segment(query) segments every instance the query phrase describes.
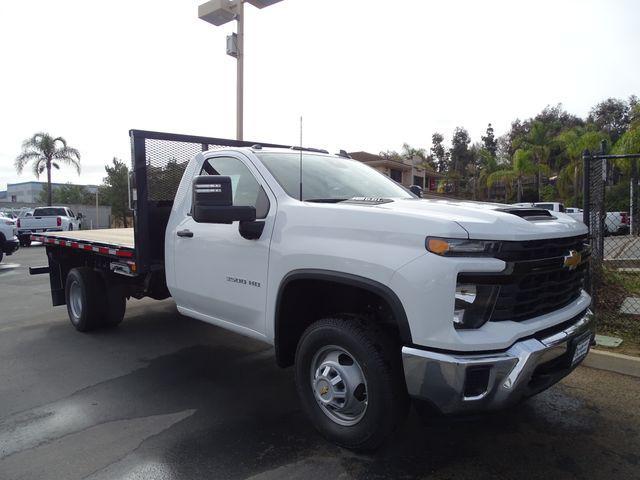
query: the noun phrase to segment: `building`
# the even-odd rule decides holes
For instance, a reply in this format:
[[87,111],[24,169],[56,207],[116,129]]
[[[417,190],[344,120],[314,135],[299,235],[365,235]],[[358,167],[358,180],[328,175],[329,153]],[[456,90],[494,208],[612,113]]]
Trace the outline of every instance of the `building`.
[[[0,191],[0,201],[14,203],[18,202],[25,203],[38,203],[41,197],[41,193],[45,190],[47,182],[30,181],[28,182],[24,182],[11,184],[7,184],[7,191]],[[95,194],[98,188],[98,185],[82,185],[90,194]],[[54,190],[68,184],[56,183],[52,183],[52,189]]]
[[438,187],[438,180],[445,178],[440,174],[430,170],[419,164],[419,160],[413,161],[407,159],[386,157],[362,151],[349,153],[352,158],[368,165],[391,178],[406,187],[413,185],[418,185],[425,191],[437,192]]

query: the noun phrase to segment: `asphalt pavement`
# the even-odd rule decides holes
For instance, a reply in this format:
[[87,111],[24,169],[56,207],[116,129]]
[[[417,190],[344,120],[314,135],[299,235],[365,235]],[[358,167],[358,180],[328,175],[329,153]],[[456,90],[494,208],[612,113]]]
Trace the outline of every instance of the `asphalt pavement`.
[[270,347],[180,315],[171,301],[130,301],[123,325],[113,330],[81,335],[69,325],[64,307],[51,308],[47,276],[28,277],[27,266],[47,263],[43,247],[37,246],[23,249],[0,262],[0,479],[280,479],[390,479],[413,478],[446,479],[640,479],[640,379],[581,367],[555,387],[510,410],[472,417],[423,421],[413,411],[404,425],[375,455],[357,455],[327,443],[313,429],[301,411],[295,391],[292,369],[278,369]]

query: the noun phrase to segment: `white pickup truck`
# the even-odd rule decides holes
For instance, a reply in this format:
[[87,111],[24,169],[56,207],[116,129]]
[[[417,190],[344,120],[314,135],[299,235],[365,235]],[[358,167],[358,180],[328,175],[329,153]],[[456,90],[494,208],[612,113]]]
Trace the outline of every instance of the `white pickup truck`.
[[65,304],[72,324],[80,332],[118,324],[123,318],[127,297],[173,298],[180,313],[274,345],[277,364],[284,367],[293,365],[300,401],[314,426],[331,441],[354,450],[373,450],[404,420],[411,398],[420,410],[433,409],[448,414],[503,408],[546,389],[573,370],[585,357],[594,338],[594,320],[583,284],[589,253],[585,225],[566,216],[554,217],[548,210],[464,201],[420,199],[390,179],[358,161],[316,151],[133,130],[131,136],[135,177],[132,181],[135,218],[135,229],[50,233],[34,237],[47,245],[49,266],[32,268],[32,274],[49,273],[54,306]]
[[78,230],[80,225],[80,221],[69,207],[53,206],[36,208],[31,216],[23,217],[19,217],[17,221],[18,235],[22,246],[29,246],[31,242],[30,238],[32,234],[45,232],[66,231]]

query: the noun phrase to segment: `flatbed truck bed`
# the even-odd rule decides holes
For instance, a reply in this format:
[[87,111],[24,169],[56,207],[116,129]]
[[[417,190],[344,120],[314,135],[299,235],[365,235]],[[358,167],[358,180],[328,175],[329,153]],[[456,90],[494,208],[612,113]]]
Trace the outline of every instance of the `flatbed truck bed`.
[[32,241],[39,241],[46,245],[55,245],[63,247],[72,248],[123,258],[134,258],[135,250],[134,232],[133,228],[121,228],[117,229],[82,230],[58,232],[49,232],[30,236]]

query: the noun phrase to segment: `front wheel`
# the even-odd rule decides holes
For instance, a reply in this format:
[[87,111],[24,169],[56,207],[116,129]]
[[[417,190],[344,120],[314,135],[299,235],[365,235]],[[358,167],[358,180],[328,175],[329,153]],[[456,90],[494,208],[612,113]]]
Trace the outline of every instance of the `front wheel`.
[[400,348],[393,336],[386,333],[378,326],[369,324],[362,319],[352,317],[321,319],[306,329],[299,343],[296,354],[296,380],[298,393],[305,411],[321,434],[338,445],[358,451],[368,451],[377,448],[405,418],[409,403],[401,367]]

